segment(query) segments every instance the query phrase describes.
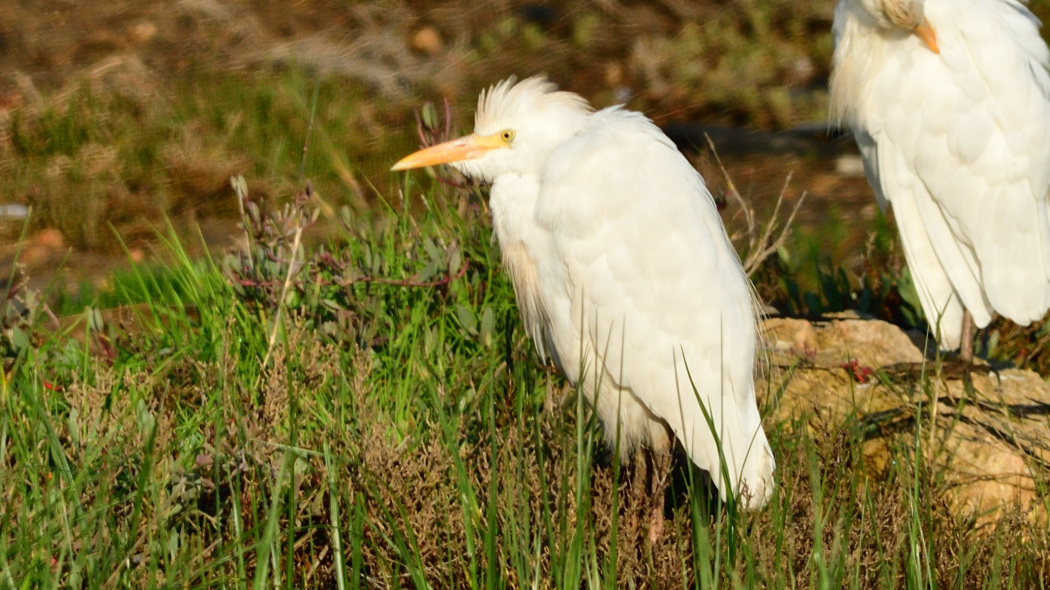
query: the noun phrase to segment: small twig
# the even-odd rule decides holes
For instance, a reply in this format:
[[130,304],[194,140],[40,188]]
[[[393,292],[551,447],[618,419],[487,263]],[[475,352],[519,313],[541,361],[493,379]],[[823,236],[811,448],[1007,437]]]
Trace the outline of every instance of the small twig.
[[775,240],[773,236],[779,225],[778,220],[786,193],[794,173],[789,171],[765,228],[759,236],[754,208],[749,206],[736,187],[719,156],[712,140],[704,134],[713,155],[726,181],[728,191],[740,206],[746,222],[747,252],[743,265],[746,274],[750,275],[761,266],[764,261],[784,244],[789,236],[796,216],[808,193],[804,191],[798,199]]
[[275,345],[278,330],[279,330],[284,303],[287,293],[292,281],[292,277],[297,271],[295,264],[295,253],[299,251],[299,246],[302,234],[302,227],[298,226],[296,229],[291,249],[292,253],[292,263],[289,264],[287,274],[278,301],[277,311],[275,316],[273,329],[270,334],[268,348],[262,364],[263,369],[267,366]]
[[[241,174],[230,178],[232,188],[234,189],[237,199],[240,216],[244,225],[244,232],[248,242],[248,252],[254,254],[255,248],[255,240],[252,221],[246,211],[245,204],[248,198],[247,182]],[[254,259],[252,254],[247,257],[248,264],[251,271],[255,269]]]
[[[777,224],[776,224],[784,198],[787,189],[793,177],[793,171],[789,171],[779,194],[772,213],[770,216],[770,223],[768,223],[764,232],[758,243],[761,244],[766,244],[769,240]],[[790,226],[791,220],[790,218],[785,226]],[[799,203],[796,203],[796,212]],[[799,202],[804,198],[805,193],[803,193],[803,197]]]
[[51,320],[52,324],[57,331],[61,326],[61,321],[46,302],[43,302],[41,308],[42,310],[47,317]]
[[315,84],[311,104],[311,109],[301,154],[301,159],[297,176],[297,182],[301,184],[305,173],[305,168],[308,152],[308,148],[314,124],[318,102],[320,87],[320,75],[315,72]]
[[444,126],[442,142],[450,140],[452,115],[450,104],[447,95],[443,99],[445,111],[444,122]]
[[739,204],[744,215],[747,226],[747,235],[749,239],[748,250],[750,251],[754,249],[755,217],[753,209],[747,206],[720,158],[713,142],[706,132],[704,135],[707,141],[713,155],[726,181],[728,190]]
[[417,134],[419,138],[421,148],[429,147],[441,142],[449,141],[451,133],[451,109],[449,101],[445,96],[443,105],[445,111],[441,128],[437,126],[437,116],[434,112],[433,103],[425,103],[423,113],[418,108],[414,108],[414,114],[417,124]]
[[785,195],[788,184],[793,174],[789,173],[778,199],[766,230],[758,244],[759,248],[750,250],[744,265],[745,272],[749,275],[756,270],[767,258],[778,250],[786,241],[789,236],[793,223],[800,208],[809,193],[804,190],[798,199],[775,240],[769,241],[776,227],[778,215]]
[[414,107],[413,110],[415,118],[417,122],[417,132],[420,142],[420,147],[424,148],[430,145],[424,131],[426,126],[422,118],[420,111],[418,107]]
[[312,577],[321,562],[327,554],[329,550],[329,545],[326,544],[322,549],[314,560],[311,566],[303,580],[304,586]]

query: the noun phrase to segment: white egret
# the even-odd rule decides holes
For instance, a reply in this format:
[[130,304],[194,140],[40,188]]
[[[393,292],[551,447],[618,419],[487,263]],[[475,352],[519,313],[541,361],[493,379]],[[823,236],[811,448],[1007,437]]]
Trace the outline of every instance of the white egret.
[[831,85],[832,119],[847,123],[856,137],[869,182],[881,207],[892,205],[907,260],[925,315],[943,350],[959,348],[962,359],[972,361],[974,327],[986,327],[996,312],[1023,326],[1041,318],[1050,305],[1050,216],[1047,209],[1050,178],[1050,86],[1047,44],[1039,37],[1037,18],[1018,0],[838,0],[834,21],[835,47]]
[[695,464],[710,473],[724,500],[730,490],[750,508],[761,508],[772,494],[775,462],[761,424],[754,391],[753,369],[756,341],[755,307],[749,282],[723,228],[713,200],[702,179],[669,139],[642,114],[614,107],[595,112],[581,96],[559,90],[541,76],[516,83],[507,79],[480,95],[473,134],[416,152],[395,164],[394,171],[447,162],[468,176],[491,183],[490,201],[494,229],[525,326],[541,354],[547,350],[572,383],[581,385],[602,423],[608,444],[618,445],[624,460],[640,448],[653,451],[652,495],[657,496],[648,534],[655,541],[662,526],[663,496],[674,435]]

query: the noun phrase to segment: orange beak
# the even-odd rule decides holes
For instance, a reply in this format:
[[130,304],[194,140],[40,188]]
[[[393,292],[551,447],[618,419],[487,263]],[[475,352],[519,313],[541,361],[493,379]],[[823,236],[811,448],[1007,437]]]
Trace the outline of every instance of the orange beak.
[[939,48],[934,30],[928,21],[924,18],[923,20],[913,31],[925,44],[934,54],[939,54]]
[[492,149],[506,147],[506,142],[497,134],[482,136],[472,134],[467,136],[423,149],[409,155],[399,161],[392,166],[391,171],[402,171],[427,166],[431,166],[479,158]]

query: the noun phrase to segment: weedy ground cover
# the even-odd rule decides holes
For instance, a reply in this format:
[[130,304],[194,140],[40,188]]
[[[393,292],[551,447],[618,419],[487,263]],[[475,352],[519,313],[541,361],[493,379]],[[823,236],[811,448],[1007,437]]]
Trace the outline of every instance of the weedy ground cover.
[[1019,513],[1005,512],[994,528],[957,517],[930,492],[939,477],[924,464],[922,420],[883,474],[865,472],[855,424],[769,424],[768,429],[779,463],[777,492],[767,509],[752,515],[719,503],[703,476],[678,457],[666,532],[657,546],[648,546],[624,473],[579,395],[534,354],[519,324],[511,287],[499,271],[483,200],[429,181],[403,186],[407,198],[420,200],[419,213],[395,210],[382,230],[358,231],[349,217],[340,238],[312,248],[302,244],[318,214],[305,191],[286,206],[269,205],[238,179],[235,184],[249,248],[220,257],[191,259],[177,238],[166,237],[170,264],[136,267],[115,277],[112,289],[78,315],[82,324],[63,325],[38,298],[5,302],[5,363],[0,392],[0,584],[9,587],[614,587],[1038,587],[1046,583],[1049,536]]

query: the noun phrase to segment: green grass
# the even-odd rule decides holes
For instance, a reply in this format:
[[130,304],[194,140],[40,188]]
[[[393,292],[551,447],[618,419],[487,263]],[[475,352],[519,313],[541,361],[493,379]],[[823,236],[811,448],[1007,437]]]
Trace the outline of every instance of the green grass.
[[[678,460],[666,535],[650,548],[625,476],[582,398],[535,356],[519,323],[511,287],[499,271],[486,215],[474,198],[409,183],[403,189],[420,213],[396,213],[378,230],[348,230],[325,246],[302,248],[295,230],[308,227],[310,209],[302,202],[260,224],[252,254],[191,260],[179,239],[164,237],[170,263],[123,272],[96,298],[66,304],[87,307],[81,325],[55,333],[38,305],[14,320],[30,334],[30,346],[12,346],[0,392],[0,587],[447,588],[652,586],[710,588],[1033,588],[1047,580],[1047,533],[1008,513],[992,532],[953,516],[933,492],[937,477],[923,461],[924,422],[901,440],[883,474],[866,469],[855,423],[766,425],[778,460],[777,491],[766,510],[750,514],[719,505],[700,473]],[[101,311],[115,307],[133,309],[138,321],[109,324]]]

